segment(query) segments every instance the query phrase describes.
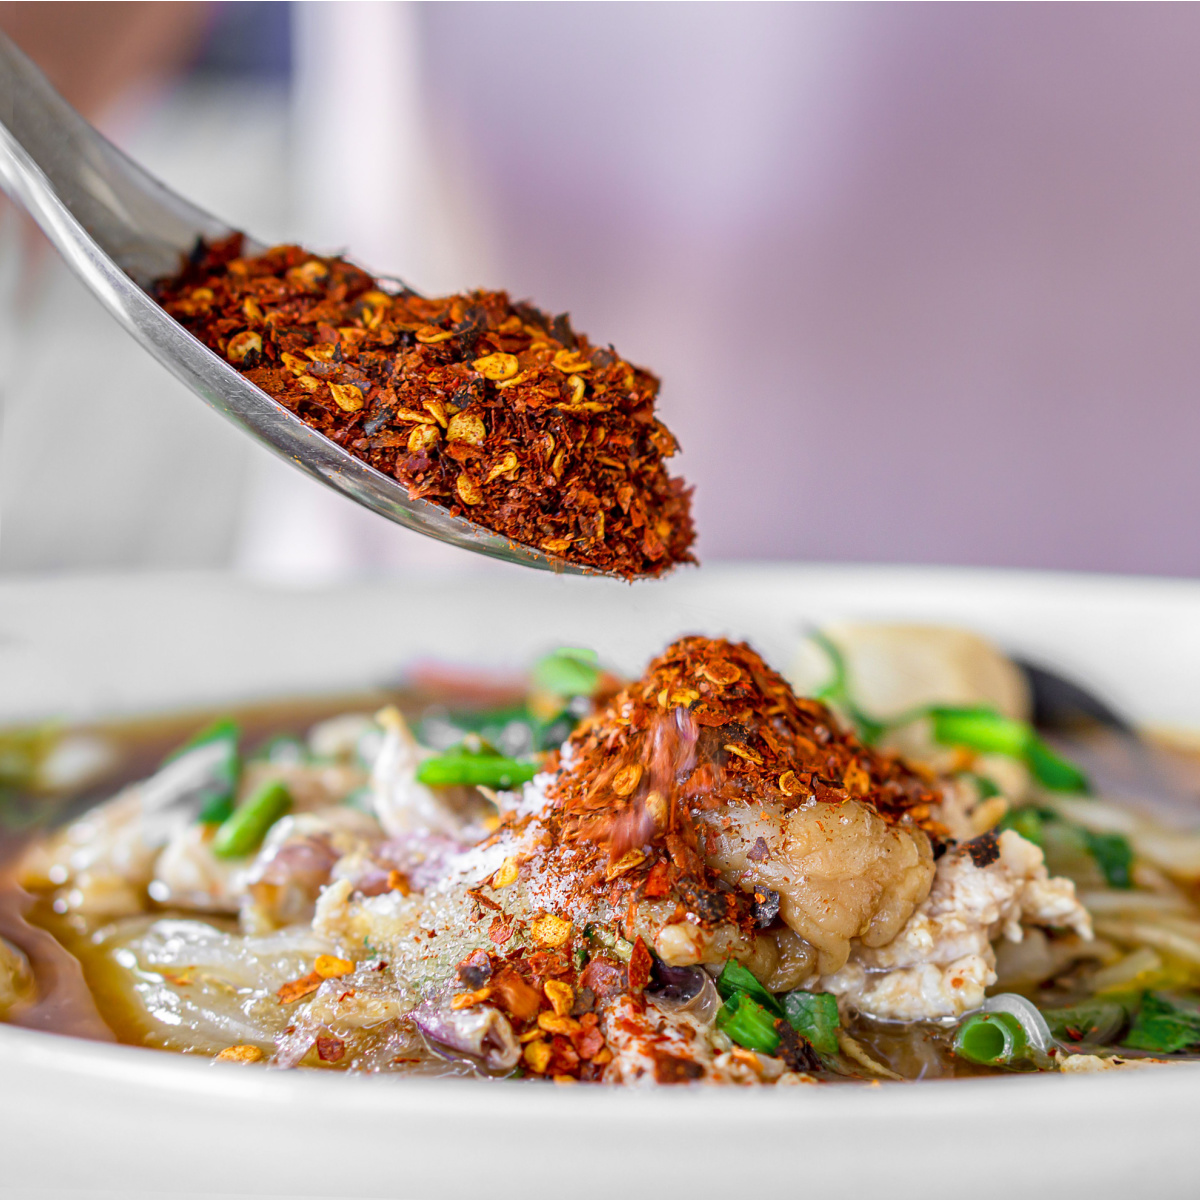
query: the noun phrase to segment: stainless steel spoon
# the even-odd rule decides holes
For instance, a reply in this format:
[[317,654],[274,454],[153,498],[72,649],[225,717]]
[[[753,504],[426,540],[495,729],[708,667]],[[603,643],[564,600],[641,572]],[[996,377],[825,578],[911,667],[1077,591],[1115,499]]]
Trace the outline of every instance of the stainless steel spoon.
[[[59,96],[30,60],[0,33],[0,187],[30,213],[75,272],[130,334],[209,405],[290,463],[360,504],[406,527],[449,544],[512,563],[569,574],[597,573],[516,543],[421,500],[412,500],[398,482],[359,460],[278,404],[169,317],[146,291],[155,279],[174,274],[199,237],[210,239],[229,235],[231,228],[174,193],[110,143]],[[247,238],[248,250],[259,251],[266,247]]]
[[1194,829],[1200,822],[1200,794],[1197,790],[1195,769],[1189,772],[1162,749],[1141,735],[1133,723],[1085,687],[1048,667],[1017,658],[1013,660],[1025,676],[1031,696],[1033,725],[1059,750],[1083,769],[1098,793],[1172,827]]

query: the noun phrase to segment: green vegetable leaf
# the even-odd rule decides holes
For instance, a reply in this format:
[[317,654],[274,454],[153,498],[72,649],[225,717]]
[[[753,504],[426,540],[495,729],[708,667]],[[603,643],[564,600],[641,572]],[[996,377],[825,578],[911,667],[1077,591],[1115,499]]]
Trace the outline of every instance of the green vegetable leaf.
[[1036,735],[1032,734],[1027,751],[1027,762],[1036,779],[1050,790],[1075,793],[1087,793],[1091,790],[1088,778],[1078,767],[1055,753]]
[[200,824],[218,825],[228,819],[234,810],[234,801],[241,772],[241,759],[237,748],[241,732],[240,727],[232,718],[221,718],[206,727],[187,741],[164,760],[164,765],[201,746],[213,743],[222,743],[224,754],[214,768],[211,780],[199,793],[197,819]]
[[1057,814],[1053,810],[1030,806],[1023,806],[1007,812],[997,826],[997,830],[1011,829],[1030,842],[1044,849],[1045,845],[1045,822],[1058,820]]
[[1093,832],[1074,823],[1063,820],[1054,810],[1035,806],[1025,806],[1010,811],[999,823],[998,829],[1011,829],[1045,851],[1053,873],[1073,874],[1072,863],[1084,855],[1090,855],[1099,867],[1109,886],[1118,889],[1132,888],[1133,850],[1127,838],[1119,834]]
[[781,1040],[775,1028],[776,1017],[745,992],[737,991],[729,998],[719,1011],[716,1018],[717,1027],[722,1030],[736,1043],[746,1048],[768,1055],[773,1055],[778,1048]]
[[236,744],[241,734],[240,726],[231,718],[223,717],[204,727],[167,756],[163,764],[171,762],[197,747],[216,741],[231,741]]
[[1123,1043],[1126,1047],[1158,1053],[1174,1053],[1200,1044],[1200,1009],[1194,1004],[1185,1004],[1174,1001],[1160,993],[1150,992],[1145,995],[1128,1035]]
[[782,996],[782,1005],[785,1017],[796,1032],[808,1040],[817,1051],[828,1054],[836,1053],[839,1047],[837,1037],[840,1021],[836,997],[828,993],[819,993],[797,990]]
[[724,1000],[731,1000],[737,993],[749,996],[759,1005],[771,1011],[774,1016],[783,1016],[784,1012],[777,998],[746,968],[731,958],[725,964],[716,981],[717,990]]
[[985,800],[1001,794],[1001,790],[998,786],[990,777],[979,774],[975,774],[974,779],[975,779],[980,799]]
[[1129,889],[1133,887],[1132,874],[1133,850],[1127,838],[1122,835],[1113,833],[1097,833],[1084,829],[1082,831],[1087,847],[1099,866],[1109,886],[1115,889]]
[[1130,1006],[1115,999],[1094,999],[1066,1008],[1042,1010],[1054,1038],[1067,1044],[1083,1042],[1095,1044],[1111,1042],[1127,1023]]
[[593,695],[599,683],[600,673],[596,651],[584,648],[560,648],[539,660],[533,668],[533,679],[536,686],[542,690],[564,697],[585,696]]

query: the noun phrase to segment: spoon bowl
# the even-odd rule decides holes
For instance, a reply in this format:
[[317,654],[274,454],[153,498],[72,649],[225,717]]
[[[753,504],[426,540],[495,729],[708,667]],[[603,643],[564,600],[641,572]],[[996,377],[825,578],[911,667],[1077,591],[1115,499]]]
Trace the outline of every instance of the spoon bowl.
[[[349,498],[403,526],[446,543],[504,561],[565,574],[600,574],[512,541],[427,502],[410,498],[401,484],[352,455],[283,407],[169,317],[148,291],[156,279],[175,274],[199,239],[213,240],[235,231],[169,189],[108,141],[54,90],[40,71],[0,33],[0,188],[28,211],[75,273],[138,342],[204,401],[280,457]],[[267,247],[247,236],[247,252],[259,253]]]

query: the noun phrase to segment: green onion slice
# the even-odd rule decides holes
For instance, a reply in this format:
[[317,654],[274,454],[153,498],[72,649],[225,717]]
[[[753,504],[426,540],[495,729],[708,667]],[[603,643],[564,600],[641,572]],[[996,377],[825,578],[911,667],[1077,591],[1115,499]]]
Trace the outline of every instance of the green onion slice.
[[292,798],[288,789],[281,781],[271,780],[264,784],[244,802],[218,827],[212,843],[212,851],[217,858],[228,859],[245,857],[258,849],[272,825],[292,808]]
[[767,1009],[777,1017],[785,1014],[778,1000],[746,967],[731,958],[725,964],[716,981],[717,990],[723,999],[730,1000],[737,994],[748,995],[759,1005]]
[[1029,1045],[1024,1027],[1017,1018],[1006,1012],[974,1013],[959,1024],[953,1044],[955,1053],[970,1062],[988,1066],[1006,1065],[1023,1056]]
[[465,742],[441,755],[426,759],[418,766],[417,777],[419,782],[433,786],[451,786],[455,785],[480,786],[506,790],[518,787],[532,779],[539,769],[535,762],[510,758],[499,754],[486,743],[476,740],[473,745]]
[[1109,886],[1115,889],[1126,890],[1133,888],[1132,874],[1133,850],[1129,841],[1124,835],[1113,833],[1098,833],[1085,829],[1081,829],[1085,845],[1099,866]]
[[1037,780],[1050,790],[1070,792],[1088,792],[1089,785],[1086,775],[1047,746],[1028,723],[1004,716],[985,706],[934,706],[925,711],[933,723],[933,738],[941,745],[962,746],[979,752],[1000,754],[1025,762]]
[[739,991],[733,994],[720,1009],[716,1018],[717,1027],[724,1031],[736,1043],[746,1048],[768,1055],[773,1055],[778,1048],[781,1040],[775,1026],[776,1017],[747,994]]

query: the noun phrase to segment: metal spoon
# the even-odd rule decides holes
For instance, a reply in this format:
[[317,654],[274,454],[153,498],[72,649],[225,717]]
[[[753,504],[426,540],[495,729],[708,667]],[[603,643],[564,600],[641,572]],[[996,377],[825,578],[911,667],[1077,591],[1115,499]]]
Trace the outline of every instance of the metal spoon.
[[[406,527],[449,544],[512,563],[569,574],[598,573],[513,542],[427,502],[409,498],[404,486],[353,456],[284,408],[170,318],[146,290],[155,279],[174,274],[199,238],[220,238],[233,230],[173,192],[110,143],[59,96],[30,60],[0,33],[0,187],[29,212],[82,281],[140,344],[212,407],[288,462],[366,507]],[[248,237],[247,248],[253,253],[267,248]]]
[[1015,658],[1029,685],[1033,723],[1054,745],[1086,772],[1097,792],[1161,822],[1180,828],[1195,828],[1200,822],[1200,800],[1195,773],[1189,774],[1164,751],[1142,736],[1135,725],[1105,701],[1074,681],[1045,666]]

